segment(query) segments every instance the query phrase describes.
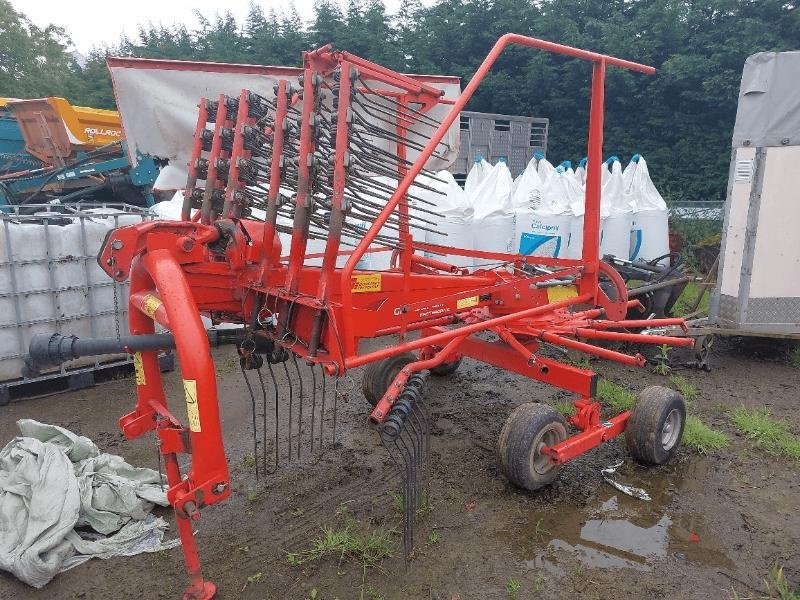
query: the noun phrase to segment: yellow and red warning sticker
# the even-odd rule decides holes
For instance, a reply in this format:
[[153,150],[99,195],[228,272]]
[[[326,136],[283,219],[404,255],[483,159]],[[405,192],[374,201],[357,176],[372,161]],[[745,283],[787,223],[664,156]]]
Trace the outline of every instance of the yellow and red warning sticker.
[[457,299],[456,304],[456,309],[463,309],[468,308],[479,305],[479,296],[475,296],[467,297],[465,298]]
[[197,387],[196,380],[189,380],[183,379],[183,385],[185,394],[189,427],[192,432],[201,432],[201,426],[198,403],[197,402]]
[[548,301],[552,303],[575,297],[578,295],[576,286],[566,285],[564,286],[560,286],[548,287],[547,290]]
[[143,300],[142,311],[152,319],[155,319],[155,312],[164,304],[161,300],[155,296],[151,294],[146,294]]
[[137,386],[141,386],[146,385],[146,376],[143,364],[141,352],[136,352],[133,356],[133,360],[135,371],[135,380]]
[[355,293],[380,292],[382,288],[381,273],[374,273],[372,274],[358,274],[352,276],[352,292]]

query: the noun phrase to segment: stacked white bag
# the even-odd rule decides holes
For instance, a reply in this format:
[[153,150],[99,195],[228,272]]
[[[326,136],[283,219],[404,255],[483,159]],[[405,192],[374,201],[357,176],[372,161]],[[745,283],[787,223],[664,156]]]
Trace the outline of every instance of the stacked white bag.
[[[430,209],[440,214],[444,217],[438,220],[436,229],[441,233],[426,232],[425,239],[427,243],[444,246],[468,249],[472,248],[473,240],[473,208],[466,194],[448,171],[442,170],[435,175],[446,184],[437,183],[437,189],[445,189],[445,195],[431,193],[425,198],[436,204]],[[427,256],[450,263],[459,267],[473,267],[473,261],[471,257],[435,254],[428,252]]]
[[[600,256],[612,255],[618,258],[626,259],[629,253],[630,237],[634,207],[632,197],[626,190],[621,163],[617,157],[612,157],[610,173],[606,176],[601,195],[601,225]],[[603,172],[608,172],[607,168],[603,168]]]
[[543,184],[538,173],[538,159],[533,158],[518,179],[518,183],[512,195],[512,205],[515,211],[515,230],[514,241],[511,251],[526,255],[556,257],[565,256],[567,249],[571,216],[568,203],[564,201],[564,196],[558,193],[559,189],[557,177],[549,177],[547,183]]
[[465,181],[464,190],[468,197],[471,197],[483,181],[492,170],[492,165],[480,156],[476,156],[473,166],[470,170]]
[[[511,201],[511,192],[513,180],[507,165],[504,160],[500,160],[467,199],[474,208],[473,223],[473,236],[472,249],[490,252],[511,252],[514,235],[514,224],[515,218],[514,211]],[[478,268],[499,262],[491,259],[476,259],[473,265]]]
[[[634,211],[630,237],[629,255],[631,260],[639,260],[650,261],[656,258],[666,255],[670,252],[669,241],[668,212],[667,205],[650,178],[647,164],[644,158],[637,154],[633,156],[623,175],[627,192],[631,195],[634,206]],[[658,264],[667,264],[669,259],[662,259]]]

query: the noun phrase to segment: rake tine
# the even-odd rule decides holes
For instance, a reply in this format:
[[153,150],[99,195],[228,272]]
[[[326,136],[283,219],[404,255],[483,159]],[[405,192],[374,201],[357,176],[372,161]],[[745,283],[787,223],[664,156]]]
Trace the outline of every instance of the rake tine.
[[285,360],[282,362],[289,388],[289,398],[288,421],[288,455],[287,462],[291,462],[292,456],[292,425],[293,403],[293,385],[286,362]]
[[303,381],[302,376],[296,356],[293,352],[292,354],[292,358],[298,377],[300,392],[298,402],[298,410],[297,429],[298,433],[297,444],[297,451],[296,453],[298,461],[301,455],[302,431],[303,405]]
[[316,401],[316,381],[315,364],[311,364],[310,368],[312,380],[312,396],[311,419],[311,434],[310,438],[311,442],[311,453],[315,452],[314,451],[314,439],[315,423]]
[[[324,418],[325,414],[326,392],[327,382],[328,377],[325,372],[325,368],[321,368],[322,378],[322,393],[320,415],[320,429],[319,446],[322,450],[324,441],[323,438]],[[312,433],[313,436],[313,430]]]
[[275,447],[274,449],[275,453],[275,472],[279,467],[279,399],[277,382],[272,365],[268,360],[267,362],[268,369],[273,383],[274,389],[275,425],[275,439],[274,443]]
[[332,445],[336,445],[336,434],[337,418],[338,400],[339,394],[338,389],[340,377],[339,377],[338,372],[334,382],[334,396],[333,417],[332,440]]
[[243,363],[240,361],[240,369],[251,397],[252,421],[253,453],[256,483],[258,484],[259,480],[258,457],[257,431],[256,420],[256,404],[255,395],[251,384],[245,370]]
[[267,392],[260,366],[256,370],[262,393],[262,471],[265,475],[274,473],[277,468],[269,470],[267,468]]

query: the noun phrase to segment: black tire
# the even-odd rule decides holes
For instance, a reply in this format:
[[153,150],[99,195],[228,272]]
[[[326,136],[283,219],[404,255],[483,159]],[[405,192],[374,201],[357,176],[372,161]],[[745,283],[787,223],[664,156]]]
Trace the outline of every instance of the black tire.
[[440,376],[447,376],[453,374],[459,367],[462,361],[462,358],[458,358],[457,360],[443,363],[437,366],[430,369],[430,371],[433,375]]
[[667,463],[677,451],[682,437],[686,418],[685,402],[683,396],[675,390],[659,386],[651,386],[643,390],[638,397],[625,431],[626,443],[629,452],[636,461],[643,464],[660,465]]
[[558,475],[561,466],[552,462],[548,456],[540,453],[540,448],[544,445],[552,446],[567,439],[566,422],[560,414],[548,405],[536,403],[526,403],[517,407],[508,418],[499,436],[497,450],[498,465],[501,471],[511,483],[523,489],[532,491],[552,483]]
[[394,379],[406,365],[417,360],[416,356],[410,353],[405,353],[374,362],[367,365],[362,378],[362,392],[367,401],[374,407],[383,396]]

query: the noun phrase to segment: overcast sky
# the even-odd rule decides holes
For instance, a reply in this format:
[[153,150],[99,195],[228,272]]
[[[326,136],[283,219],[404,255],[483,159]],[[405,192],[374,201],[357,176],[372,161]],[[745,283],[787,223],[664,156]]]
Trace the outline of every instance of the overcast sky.
[[[103,44],[116,45],[123,33],[131,37],[136,35],[138,24],[150,22],[163,24],[184,23],[191,28],[197,24],[192,11],[196,8],[209,18],[223,7],[232,12],[240,22],[249,11],[250,0],[134,0],[116,1],[110,0],[10,0],[16,10],[27,15],[34,24],[43,27],[51,23],[64,27],[72,38],[76,48],[83,53]],[[314,0],[295,0],[296,8],[304,19],[310,19],[313,14]],[[255,0],[266,12],[271,6],[277,10],[289,7],[291,0]],[[389,11],[394,12],[400,4],[400,0],[383,0]]]

